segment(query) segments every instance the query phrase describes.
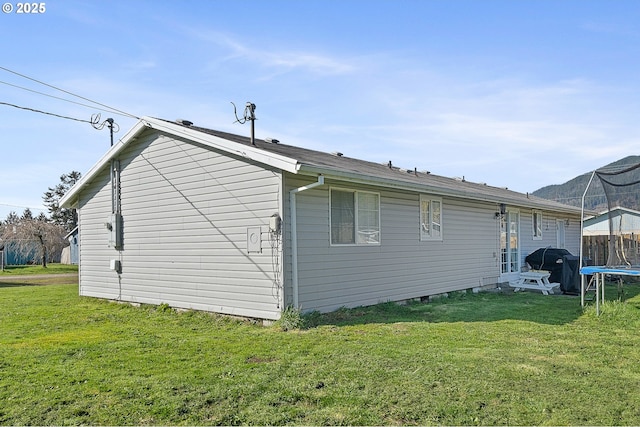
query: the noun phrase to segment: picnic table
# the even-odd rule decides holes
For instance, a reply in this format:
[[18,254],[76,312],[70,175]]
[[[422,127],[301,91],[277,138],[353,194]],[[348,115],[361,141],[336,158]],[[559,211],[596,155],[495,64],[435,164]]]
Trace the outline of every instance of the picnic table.
[[549,283],[550,272],[541,270],[533,270],[520,273],[519,279],[513,282],[509,282],[509,284],[516,292],[523,289],[528,289],[541,291],[543,295],[549,295],[549,292],[553,293],[553,288],[560,286],[560,283]]

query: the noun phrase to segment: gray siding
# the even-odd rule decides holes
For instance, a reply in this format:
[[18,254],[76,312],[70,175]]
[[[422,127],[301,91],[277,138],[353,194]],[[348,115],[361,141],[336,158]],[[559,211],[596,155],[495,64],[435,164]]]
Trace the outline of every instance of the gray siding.
[[[420,241],[419,228],[419,193],[402,192],[327,180],[326,185],[297,194],[299,304],[303,310],[329,311],[342,307],[349,307],[415,298],[495,283],[499,281],[499,221],[495,216],[497,207],[495,203],[446,198],[442,199],[443,241]],[[332,186],[357,190],[372,191],[380,194],[381,244],[369,246],[331,246],[329,232],[329,190]],[[526,255],[540,247],[556,245],[556,217],[548,212],[543,212],[543,222],[549,220],[549,229],[543,229],[543,240],[533,240],[531,209],[520,209],[520,251],[522,266]],[[566,233],[567,249],[576,255],[579,242],[579,217],[574,217]],[[287,175],[287,191],[315,181]],[[287,256],[285,270],[287,280],[291,272],[291,257]],[[286,280],[287,296],[292,295],[291,282]],[[284,216],[289,221],[288,197]]]
[[[108,234],[105,226],[111,211],[111,191],[108,165],[79,193],[80,295],[151,304],[167,303],[171,306],[277,320],[284,305],[293,304],[291,237],[289,190],[313,183],[315,179],[286,174],[286,187],[282,181],[282,173],[255,163],[149,130],[130,143],[120,155],[124,246],[121,251],[108,247]],[[326,185],[297,193],[299,303],[303,310],[330,311],[343,306],[349,307],[415,298],[495,283],[499,280],[499,221],[495,218],[496,203],[467,200],[451,197],[442,197],[442,241],[419,241],[419,193],[334,181],[327,178]],[[381,245],[330,246],[329,230],[329,190],[332,186],[374,192],[380,195]],[[533,240],[532,210],[521,208],[520,213],[520,256],[523,267],[525,256],[539,247],[556,246],[556,219],[569,219],[566,235],[567,250],[577,255],[579,248],[579,216],[571,217],[543,211],[543,239]],[[268,232],[269,217],[275,212],[284,217],[283,257],[274,259]],[[247,230],[259,226],[262,236],[262,253],[247,253]],[[276,285],[274,268],[283,264],[284,293]],[[108,268],[111,260],[122,261],[122,274]]]
[[[299,301],[303,310],[329,311],[344,306],[348,307],[414,298],[473,287],[497,281],[498,273],[497,242],[498,224],[494,216],[495,205],[448,199],[443,199],[443,241],[419,241],[419,194],[376,189],[341,183],[327,182],[327,185],[303,192],[298,195]],[[331,185],[380,193],[381,244],[376,246],[329,246],[329,189]],[[291,178],[287,182],[287,190],[310,183]],[[287,273],[292,268],[287,265]]]
[[553,248],[557,247],[557,220],[566,221],[570,222],[565,227],[565,248],[573,255],[579,255],[580,247],[580,215],[573,216],[545,211],[537,211],[542,212],[542,239],[538,240],[533,240],[533,223],[532,216],[534,211],[530,209],[520,209],[521,217],[521,241],[522,243],[520,252],[521,256],[521,265],[526,266],[524,259],[527,255],[540,248],[552,247]]
[[[120,155],[122,208],[124,236],[122,252],[109,247],[105,225],[111,211],[111,191],[107,167],[79,197],[81,253],[80,291],[83,295],[154,304],[166,303],[175,307],[203,310],[243,316],[277,319],[280,314],[278,295],[274,288],[274,274],[268,235],[269,216],[280,211],[281,178],[279,173],[196,145],[148,131]],[[260,227],[262,234],[262,253],[247,253],[247,227]],[[122,275],[108,269],[110,259],[121,259]]]

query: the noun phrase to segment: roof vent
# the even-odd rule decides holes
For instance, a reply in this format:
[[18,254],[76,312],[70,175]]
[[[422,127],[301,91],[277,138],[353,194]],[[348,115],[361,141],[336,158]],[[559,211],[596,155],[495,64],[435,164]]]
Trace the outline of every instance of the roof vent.
[[273,138],[267,137],[266,139],[265,137],[265,142],[269,143],[278,144],[279,142],[279,140]]
[[338,157],[342,157],[343,155],[343,153],[339,152],[332,152],[331,154]]
[[182,119],[176,119],[176,123],[186,126],[192,126],[193,124],[194,123],[188,120]]

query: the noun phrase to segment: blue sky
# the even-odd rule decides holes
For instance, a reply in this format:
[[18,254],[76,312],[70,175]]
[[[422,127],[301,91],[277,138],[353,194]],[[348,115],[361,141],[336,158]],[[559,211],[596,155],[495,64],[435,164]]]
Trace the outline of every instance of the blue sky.
[[[200,126],[249,135],[249,126],[234,123],[232,101],[242,109],[247,100],[256,104],[256,137],[273,137],[284,143],[385,163],[392,159],[394,165],[529,192],[550,184],[557,184],[626,156],[639,154],[640,132],[640,1],[528,1],[332,0],[90,1],[55,0],[44,2],[44,14],[17,14],[18,1],[10,13],[0,13],[1,67],[133,115],[189,120]],[[93,129],[89,124],[50,116],[0,104],[0,220],[10,211],[42,210],[42,194],[70,170],[85,172],[109,149],[109,131]],[[114,118],[123,136],[136,119],[100,110],[99,106],[0,69],[0,102],[85,120],[95,113]],[[78,102],[72,104],[34,91]]]

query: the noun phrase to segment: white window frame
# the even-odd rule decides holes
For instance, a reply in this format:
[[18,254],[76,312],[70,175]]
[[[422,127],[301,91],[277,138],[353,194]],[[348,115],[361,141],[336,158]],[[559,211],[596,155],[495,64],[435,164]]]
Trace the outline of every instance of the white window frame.
[[[443,207],[442,198],[421,194],[420,197],[419,207],[420,215],[419,219],[420,237],[421,241],[443,241]],[[425,202],[429,203],[429,218],[424,218],[423,203]],[[439,207],[439,223],[434,217],[434,206],[436,203]],[[424,226],[426,221],[429,225],[428,229]],[[433,232],[435,229],[439,229],[438,233]]]
[[[522,251],[521,220],[521,212],[517,209],[508,209],[505,215],[501,216],[500,221],[500,252],[501,256],[500,263],[500,281],[509,281],[514,280],[519,276],[522,265],[521,255]],[[511,246],[512,239],[515,235],[515,248]]]
[[[543,238],[542,232],[543,228],[542,227],[543,215],[541,211],[535,210],[532,213],[532,218],[533,240],[542,240]],[[536,217],[538,218],[536,221]]]
[[[381,245],[381,231],[380,208],[380,193],[374,192],[335,187],[330,187],[329,192],[329,240],[330,246],[377,246]],[[348,193],[352,193],[354,198],[354,241],[349,243],[333,243],[332,204],[332,197],[333,191],[338,191]],[[366,194],[375,195],[377,199],[377,230],[360,230],[359,217],[359,201],[358,194]]]

